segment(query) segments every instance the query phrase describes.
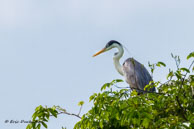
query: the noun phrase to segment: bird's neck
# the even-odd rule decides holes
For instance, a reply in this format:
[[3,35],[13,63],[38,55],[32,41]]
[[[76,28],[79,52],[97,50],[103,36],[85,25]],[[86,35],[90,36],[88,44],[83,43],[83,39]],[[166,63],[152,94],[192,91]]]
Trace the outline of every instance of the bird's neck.
[[118,51],[117,54],[116,52],[113,58],[115,67],[116,69],[119,73],[119,74],[123,76],[124,75],[122,67],[119,61],[120,59],[123,55],[124,51],[122,47],[120,46],[115,47],[119,50]]

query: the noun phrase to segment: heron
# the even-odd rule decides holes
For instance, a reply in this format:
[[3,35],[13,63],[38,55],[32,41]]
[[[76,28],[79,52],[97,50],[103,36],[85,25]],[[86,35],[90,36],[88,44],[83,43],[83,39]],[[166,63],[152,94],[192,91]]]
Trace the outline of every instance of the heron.
[[[143,65],[133,58],[129,58],[124,61],[123,65],[120,64],[120,58],[123,56],[124,52],[123,45],[117,41],[116,40],[112,40],[108,42],[104,48],[92,56],[94,57],[100,54],[108,51],[114,48],[117,48],[118,50],[119,51],[115,53],[113,59],[114,65],[116,69],[121,76],[124,76],[125,80],[130,86],[130,87],[132,90],[136,90],[139,93],[145,93],[147,90],[148,89],[144,90],[144,87],[150,83],[151,80],[152,82],[152,78],[147,69]],[[149,89],[149,92],[153,92],[155,91],[155,87]]]

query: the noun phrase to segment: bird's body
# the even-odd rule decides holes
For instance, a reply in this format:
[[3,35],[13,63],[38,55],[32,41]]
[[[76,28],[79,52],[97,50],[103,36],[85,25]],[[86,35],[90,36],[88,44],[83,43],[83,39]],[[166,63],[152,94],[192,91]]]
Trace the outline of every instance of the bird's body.
[[[123,65],[121,65],[119,61],[120,59],[123,55],[124,51],[122,45],[118,42],[114,40],[112,40],[107,43],[107,45],[103,49],[94,55],[95,56],[99,55],[101,53],[109,50],[113,48],[117,48],[118,50],[117,54],[116,52],[113,58],[114,64],[116,69],[120,75],[124,76],[125,79],[128,84],[130,85],[131,89],[135,89],[138,92],[142,92],[144,91],[144,87],[151,81],[152,81],[152,77],[151,76],[145,67],[140,63],[133,58],[128,58],[128,59],[124,61]],[[148,90],[150,91],[155,91],[155,87],[154,87],[150,89]]]
[[[128,58],[123,64],[123,71],[125,79],[128,84],[130,84],[130,86],[132,89],[136,89],[139,92],[143,91],[145,86],[151,81],[152,81],[152,79],[149,73],[145,67],[140,63],[134,59],[132,58]],[[155,87],[154,87],[149,91],[155,91]]]

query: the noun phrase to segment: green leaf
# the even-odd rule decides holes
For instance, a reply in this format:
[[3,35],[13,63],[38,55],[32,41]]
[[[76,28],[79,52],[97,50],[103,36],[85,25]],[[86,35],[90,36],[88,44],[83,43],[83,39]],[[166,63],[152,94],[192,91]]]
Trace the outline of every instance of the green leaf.
[[49,120],[50,114],[49,113],[45,114],[45,115],[47,119],[48,120]]
[[36,122],[32,122],[34,123],[31,123],[33,129],[37,128],[36,127]]
[[166,64],[162,62],[159,62],[155,65],[160,67],[161,65],[165,67],[166,67]]
[[101,91],[105,90],[107,87],[110,88],[110,86],[114,85],[114,84],[119,82],[123,82],[124,81],[120,79],[117,79],[113,80],[113,81],[109,83],[105,83],[101,88]]
[[49,108],[50,113],[56,118],[57,118],[57,114],[58,112],[57,111],[52,109],[53,108]]
[[170,76],[171,77],[174,75],[173,72],[174,71],[170,71],[168,75],[167,76],[167,80]]
[[55,105],[51,108],[54,110],[56,110],[57,107]]
[[84,101],[80,101],[78,104],[78,106],[82,106],[84,103]]
[[194,81],[191,81],[190,85],[191,83],[191,86],[194,86]]
[[38,111],[43,109],[42,105],[38,106],[35,110],[36,111]]
[[124,81],[120,79],[116,79],[114,80],[110,83],[109,83],[108,87],[112,86],[114,84],[119,82],[123,82]]
[[151,69],[151,73],[155,72],[154,71],[154,69]]
[[101,119],[100,123],[99,123],[101,128],[103,128],[103,121]]
[[149,122],[150,120],[146,118],[142,121],[144,122],[142,123],[145,128],[148,128],[149,124]]
[[115,82],[123,82],[123,80],[121,79],[116,79]]
[[137,94],[136,90],[134,90],[131,92],[131,96],[137,96],[138,92]]
[[110,83],[106,83],[101,87],[101,91],[105,90],[108,86],[109,88]]
[[188,73],[190,73],[189,69],[185,68],[180,68],[180,70],[185,71]]
[[192,52],[187,56],[187,60],[191,58],[192,57],[194,57],[194,52]]
[[31,123],[27,125],[26,129],[32,129],[32,124]]
[[116,114],[116,119],[119,120],[120,120],[119,115],[119,113]]
[[47,124],[43,122],[41,122],[44,127],[47,128]]
[[40,129],[41,128],[41,124],[39,123],[37,127],[37,129]]
[[89,102],[93,100],[97,95],[97,93],[94,93],[94,94],[90,96],[89,101]]
[[32,116],[32,120],[35,121],[35,120],[38,115],[38,113],[36,111]]
[[181,75],[180,74],[176,72],[175,74],[178,79],[181,79]]

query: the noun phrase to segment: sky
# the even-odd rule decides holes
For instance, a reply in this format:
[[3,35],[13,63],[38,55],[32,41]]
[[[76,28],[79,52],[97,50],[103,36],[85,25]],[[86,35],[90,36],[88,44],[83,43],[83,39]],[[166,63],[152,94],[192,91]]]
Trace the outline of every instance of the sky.
[[[181,66],[188,67],[191,62],[185,59],[188,54],[193,51],[194,45],[194,0],[188,0],[118,0],[34,0],[0,0],[0,96],[1,105],[0,108],[0,124],[2,129],[25,129],[27,124],[15,124],[5,123],[5,120],[30,120],[35,108],[40,105],[47,106],[59,105],[72,113],[79,113],[78,101],[85,101],[81,114],[82,115],[88,111],[92,105],[89,101],[89,97],[94,93],[99,93],[102,85],[115,79],[124,79],[117,72],[114,67],[112,58],[116,50],[112,50],[94,58],[91,56],[96,52],[104,47],[109,40],[117,40],[127,48],[129,52],[125,51],[123,58],[121,59],[121,63],[129,57],[133,57],[148,68],[148,61],[155,63],[162,60],[168,66],[165,68],[157,68],[154,74],[154,80],[165,82],[169,67],[175,71],[176,67],[170,53],[180,55],[182,62]],[[68,129],[72,129],[74,125],[79,119],[72,116],[60,115],[57,119],[51,118],[48,124],[48,129],[60,129],[62,126]],[[120,85],[127,85],[126,82]]]

